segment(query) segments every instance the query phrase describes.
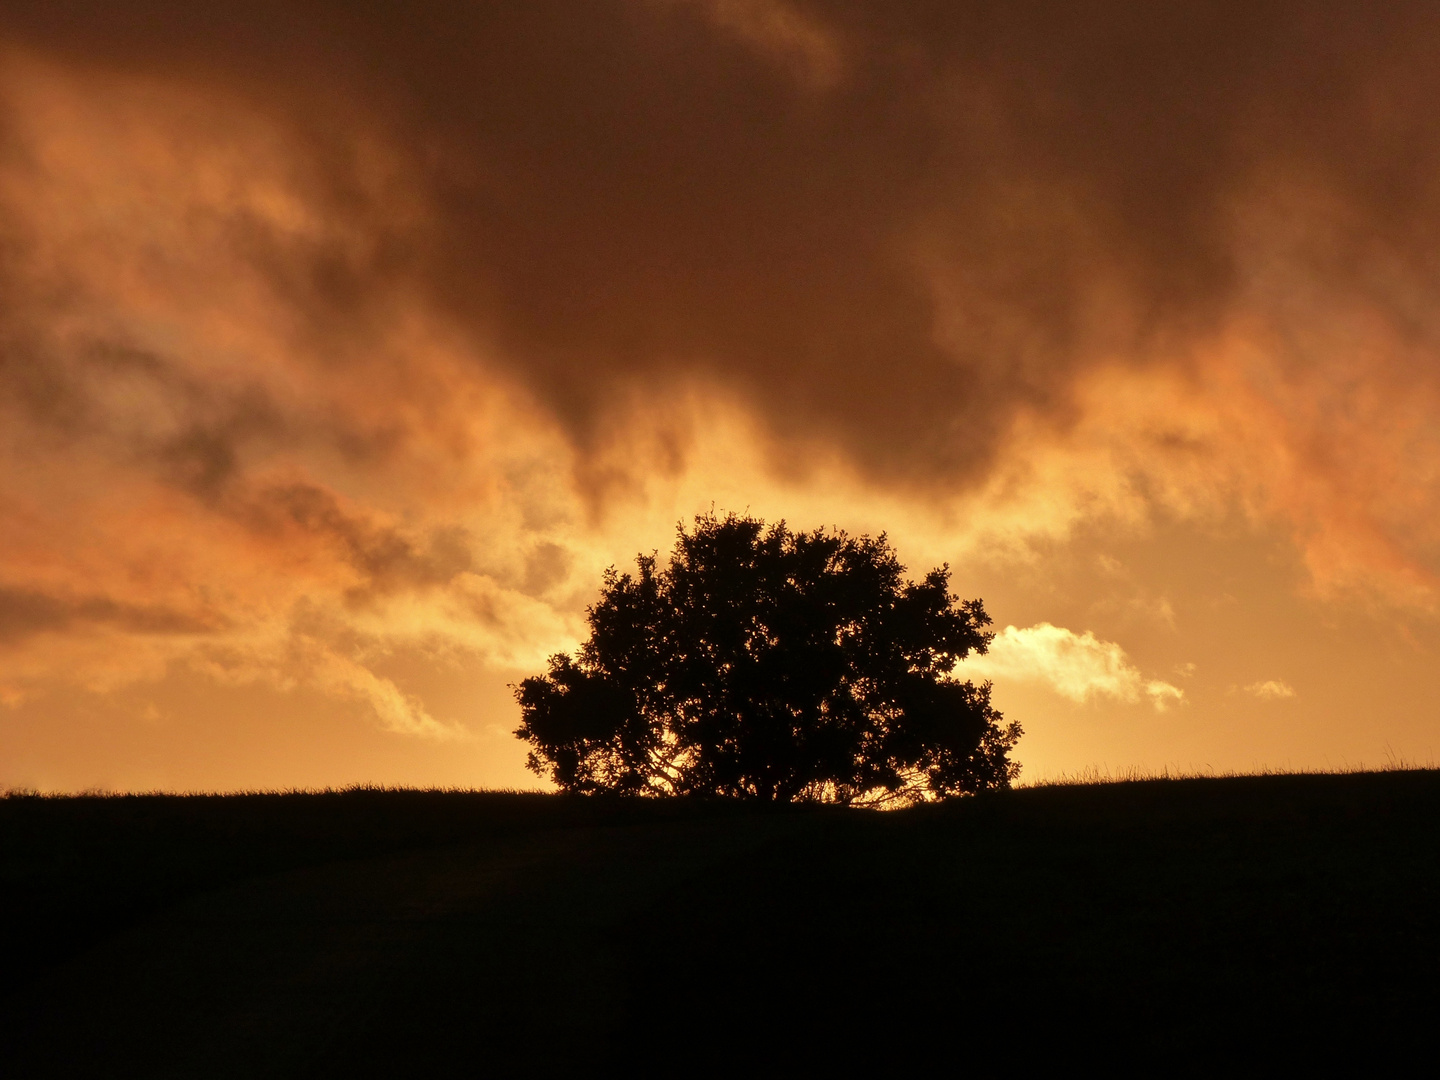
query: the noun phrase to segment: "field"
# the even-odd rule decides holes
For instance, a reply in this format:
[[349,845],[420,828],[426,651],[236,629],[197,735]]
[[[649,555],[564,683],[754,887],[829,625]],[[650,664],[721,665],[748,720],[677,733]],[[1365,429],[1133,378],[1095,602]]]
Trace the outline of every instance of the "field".
[[1052,1063],[1186,1072],[1362,1054],[1370,1061],[1431,1043],[1440,941],[1440,772],[1154,781],[1032,788],[895,813],[662,802],[612,803],[540,795],[361,790],[315,794],[0,799],[0,945],[6,958],[0,1076],[445,1076],[568,1071],[602,1064],[643,1073],[940,1067],[986,1073]]

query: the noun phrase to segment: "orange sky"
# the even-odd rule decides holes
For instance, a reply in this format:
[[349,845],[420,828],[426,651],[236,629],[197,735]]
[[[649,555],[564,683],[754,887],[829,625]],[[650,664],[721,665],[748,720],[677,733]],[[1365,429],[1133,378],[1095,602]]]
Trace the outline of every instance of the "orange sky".
[[1098,770],[1295,768],[1433,761],[1440,737],[1440,122],[1440,10],[1429,4],[808,2],[784,0],[577,0],[520,4],[0,3],[0,786],[212,789],[371,783],[530,786],[507,685],[578,642],[602,567],[669,544],[677,521],[710,508],[888,534],[914,572],[948,560],[960,595],[983,597],[1001,635],[973,674],[994,679],[996,703],[1028,730],[1018,752],[1029,779]]

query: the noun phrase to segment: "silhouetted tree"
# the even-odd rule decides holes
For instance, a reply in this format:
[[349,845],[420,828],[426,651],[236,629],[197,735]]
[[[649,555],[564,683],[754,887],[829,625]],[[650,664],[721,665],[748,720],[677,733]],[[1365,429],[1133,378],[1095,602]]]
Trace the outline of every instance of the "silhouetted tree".
[[548,674],[525,679],[515,688],[524,720],[515,734],[532,745],[527,765],[568,791],[722,796],[867,804],[928,799],[1009,785],[1020,769],[1007,756],[1022,732],[1015,722],[1004,726],[990,702],[990,685],[956,680],[952,670],[970,652],[984,653],[993,635],[982,631],[991,622],[979,600],[962,601],[948,592],[949,566],[933,570],[921,582],[909,582],[885,536],[853,538],[840,531],[796,532],[746,516],[697,517],[692,534],[681,527],[668,568],[642,554],[636,575],[606,570],[601,600],[589,609],[590,637],[575,656],[553,655]]

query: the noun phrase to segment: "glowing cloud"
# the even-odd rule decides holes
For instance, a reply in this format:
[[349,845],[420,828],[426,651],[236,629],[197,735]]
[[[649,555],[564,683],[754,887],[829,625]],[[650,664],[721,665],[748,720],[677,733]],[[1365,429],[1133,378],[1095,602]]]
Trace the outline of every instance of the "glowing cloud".
[[1145,679],[1118,643],[1099,640],[1089,630],[1082,634],[1046,623],[1024,628],[1009,626],[997,634],[986,655],[971,657],[964,662],[965,674],[1002,681],[1043,683],[1062,696],[1079,703],[1103,697],[1131,704],[1148,697],[1158,711],[1184,700],[1184,691],[1161,680]]
[[1263,700],[1273,700],[1295,698],[1296,692],[1290,685],[1280,680],[1267,680],[1249,685],[1245,687],[1246,692]]

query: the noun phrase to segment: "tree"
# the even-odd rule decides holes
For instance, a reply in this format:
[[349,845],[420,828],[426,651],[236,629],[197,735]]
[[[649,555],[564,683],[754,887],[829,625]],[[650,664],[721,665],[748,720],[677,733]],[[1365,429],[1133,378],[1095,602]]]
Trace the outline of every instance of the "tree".
[[1022,733],[990,705],[990,685],[957,680],[953,669],[969,652],[984,653],[993,636],[981,600],[961,601],[950,593],[948,564],[911,583],[886,538],[850,537],[841,530],[796,532],[746,516],[698,517],[690,534],[682,525],[668,566],[660,568],[655,555],[637,557],[637,574],[605,571],[601,599],[587,611],[591,634],[575,656],[551,656],[548,674],[525,679],[514,689],[523,713],[517,736],[531,745],[528,767],[571,792],[738,797],[780,801],[810,800],[869,805],[925,800],[1009,785],[1020,769],[1007,755]]

